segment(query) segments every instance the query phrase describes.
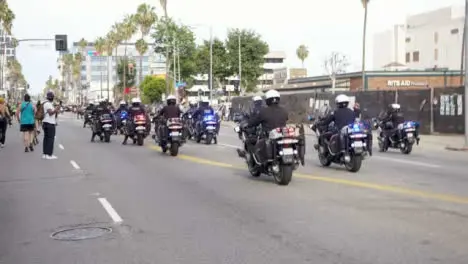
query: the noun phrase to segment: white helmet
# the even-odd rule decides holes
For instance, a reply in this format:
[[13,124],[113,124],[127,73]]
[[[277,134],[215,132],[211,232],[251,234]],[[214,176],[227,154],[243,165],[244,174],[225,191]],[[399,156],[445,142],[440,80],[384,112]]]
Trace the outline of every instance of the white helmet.
[[280,93],[278,91],[274,90],[270,90],[268,91],[267,91],[265,95],[266,99],[276,98],[280,98]]
[[197,103],[197,101],[192,99],[191,101],[190,99],[190,104],[192,105],[196,105]]
[[166,101],[169,100],[176,100],[176,97],[173,95],[169,95],[166,99]]
[[133,98],[132,98],[131,102],[133,103],[131,104],[137,103],[141,103],[141,99],[137,97]]
[[400,109],[401,107],[399,104],[395,103],[391,105],[392,108],[396,110]]
[[349,97],[343,94],[341,94],[337,96],[335,100],[336,104],[347,103],[351,102],[350,101]]
[[120,100],[120,105],[125,105],[126,103],[126,102],[122,100],[121,102]]
[[254,96],[253,99],[254,103],[256,101],[262,101],[262,97],[260,96]]

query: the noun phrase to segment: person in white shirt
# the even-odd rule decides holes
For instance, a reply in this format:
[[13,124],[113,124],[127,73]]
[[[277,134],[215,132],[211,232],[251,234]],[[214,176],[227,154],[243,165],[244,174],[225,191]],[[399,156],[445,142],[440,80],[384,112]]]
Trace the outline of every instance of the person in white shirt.
[[47,100],[43,106],[44,110],[43,129],[44,133],[43,146],[43,159],[57,159],[57,157],[53,155],[54,146],[56,131],[56,126],[57,122],[56,117],[60,111],[61,105],[54,107],[53,103],[54,97],[54,93],[49,91],[46,96]]

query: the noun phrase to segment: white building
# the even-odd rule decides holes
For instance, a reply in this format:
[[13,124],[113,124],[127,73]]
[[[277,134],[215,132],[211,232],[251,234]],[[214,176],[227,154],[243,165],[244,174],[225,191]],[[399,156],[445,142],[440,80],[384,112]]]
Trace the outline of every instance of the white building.
[[0,29],[0,71],[1,69],[0,76],[0,90],[5,89],[3,90],[7,90],[8,86],[8,82],[6,80],[7,74],[7,64],[8,60],[13,59],[15,58],[16,54],[15,55],[15,50],[13,46],[13,37],[9,35],[6,35],[4,31]]
[[380,71],[384,66],[392,63],[405,64],[408,68],[413,69],[443,68],[456,69],[460,69],[464,20],[464,7],[456,7],[444,8],[408,17],[406,21],[405,25],[396,25],[390,30],[374,35],[374,57],[373,68]]
[[[140,68],[142,71],[142,79],[148,75],[164,75],[166,66],[164,57],[160,54],[156,54],[150,45],[146,54],[140,56],[132,42],[125,45],[120,45],[117,49],[117,56],[108,57],[106,56],[97,56],[93,43],[88,43],[88,46],[84,49],[85,59],[82,63],[81,70],[81,81],[82,85],[90,87],[83,92],[88,100],[94,100],[102,98],[114,98],[113,88],[119,81],[116,70],[118,61],[126,54],[128,58],[135,60],[135,68],[137,76],[135,81],[138,83],[140,79]],[[68,96],[71,101],[77,101],[77,92],[69,89]],[[74,42],[71,51],[74,53],[79,51],[78,42]],[[108,74],[110,77],[108,86]]]

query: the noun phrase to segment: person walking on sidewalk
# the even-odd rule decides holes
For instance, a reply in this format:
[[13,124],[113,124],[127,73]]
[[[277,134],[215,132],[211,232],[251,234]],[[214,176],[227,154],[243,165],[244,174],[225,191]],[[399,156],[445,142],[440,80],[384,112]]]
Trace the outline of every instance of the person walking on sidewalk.
[[43,105],[44,112],[43,127],[44,136],[43,143],[43,159],[57,159],[57,157],[53,155],[54,146],[56,131],[56,114],[60,111],[61,105],[55,106],[55,108],[53,104],[54,96],[54,92],[48,92],[46,96],[47,101]]
[[11,126],[11,115],[7,106],[4,99],[0,97],[0,148],[3,148],[5,143],[7,127],[8,122]]
[[21,104],[19,111],[17,109],[17,118],[20,123],[20,131],[23,132],[24,144],[24,148],[25,152],[34,151],[33,145],[32,143],[33,135],[35,128],[35,110],[34,106],[31,101],[29,94],[24,94],[24,100]]

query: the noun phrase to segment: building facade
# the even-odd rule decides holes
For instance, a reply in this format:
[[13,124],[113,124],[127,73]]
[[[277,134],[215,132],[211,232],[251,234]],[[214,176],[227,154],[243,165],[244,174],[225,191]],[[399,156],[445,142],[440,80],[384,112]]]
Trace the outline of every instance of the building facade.
[[[103,98],[114,98],[113,87],[120,81],[120,76],[117,76],[117,67],[118,63],[126,54],[127,58],[135,61],[136,79],[137,85],[146,75],[165,75],[166,71],[165,58],[160,54],[155,53],[151,46],[146,53],[142,57],[137,51],[134,43],[130,43],[119,45],[116,53],[114,50],[114,56],[101,56],[97,54],[93,43],[88,43],[83,52],[85,59],[82,63],[81,68],[81,85],[87,88],[81,92],[89,100],[97,100]],[[77,91],[71,91],[69,87],[68,92],[68,98],[73,98],[72,101],[76,101]],[[72,46],[71,52],[75,53],[81,51],[77,41]],[[81,94],[77,96],[83,96]]]
[[451,70],[460,69],[462,58],[461,59],[463,37],[464,17],[464,7],[452,6],[408,17],[404,25],[396,25],[392,29],[385,32],[379,33],[374,36],[374,58],[373,65],[374,69],[379,70],[383,69],[385,64],[394,63],[398,63],[406,65],[409,69],[447,68]]
[[[378,90],[409,89],[445,88],[452,87],[458,87],[462,86],[461,71],[451,71],[447,70],[441,71],[420,71],[415,70],[411,71],[372,71],[366,72],[365,77],[364,89],[363,90],[362,72],[345,73],[337,76],[335,92],[344,91]],[[273,87],[282,93],[305,93],[313,91],[331,91],[332,83],[329,76],[325,75],[323,76],[309,77],[289,80],[287,85],[277,85]]]
[[8,88],[8,82],[6,81],[6,77],[8,73],[6,65],[7,67],[8,60],[13,59],[16,57],[15,50],[13,43],[14,37],[9,35],[6,35],[4,31],[0,29],[0,90],[7,90]]

